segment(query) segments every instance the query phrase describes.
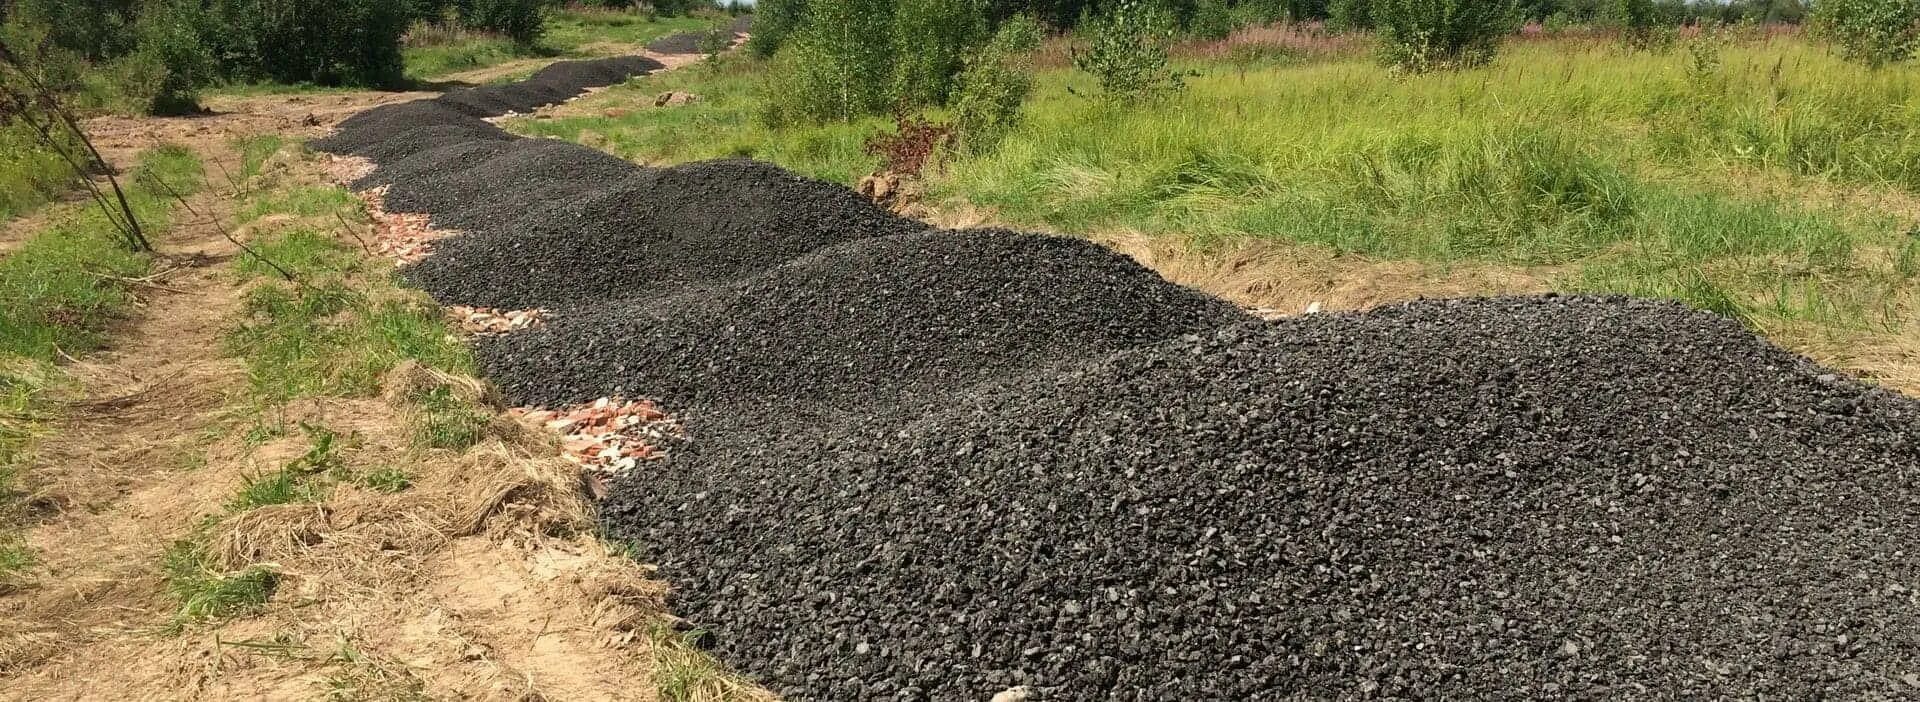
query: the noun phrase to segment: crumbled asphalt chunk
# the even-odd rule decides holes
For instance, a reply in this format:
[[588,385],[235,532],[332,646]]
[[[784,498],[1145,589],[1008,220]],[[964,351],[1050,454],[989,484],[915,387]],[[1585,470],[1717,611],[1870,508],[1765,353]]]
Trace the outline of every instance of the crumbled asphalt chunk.
[[791,700],[976,700],[1024,684],[1053,700],[1698,698],[1889,699],[1909,695],[1898,675],[1920,669],[1920,561],[1913,552],[1920,516],[1920,405],[1859,383],[1821,381],[1822,369],[1765,343],[1731,321],[1671,304],[1627,299],[1541,297],[1422,302],[1377,310],[1235,326],[952,395],[920,418],[848,415],[837,424],[716,433],[691,423],[696,440],[663,466],[619,480],[601,514],[613,533],[636,544],[674,587],[673,611],[707,632],[715,653]]
[[454,129],[470,129],[482,134],[491,125],[460,110],[432,99],[428,99],[374,107],[343,120],[333,135],[311,142],[312,148],[329,153],[363,155],[369,149],[387,146],[399,141],[402,134],[424,127],[436,127]]
[[646,303],[625,301],[550,315],[544,328],[483,340],[476,350],[483,365],[513,404],[559,406],[616,394],[661,398],[682,410],[734,415],[763,406],[871,411],[1072,358],[1096,355],[1249,320],[1230,304],[1167,282],[1124,255],[1085,240],[992,230],[962,230],[856,240],[817,251],[731,285]]
[[312,148],[329,153],[375,156],[368,151],[395,148],[406,141],[404,134],[423,127],[473,130],[479,139],[490,139],[497,130],[481,119],[527,110],[563,101],[592,88],[613,85],[664,67],[659,62],[642,57],[616,57],[603,59],[558,62],[539,70],[527,80],[498,86],[485,86],[456,90],[438,97],[372,108],[342,121],[332,136],[311,142]]
[[400,160],[378,165],[373,172],[352,184],[357,191],[398,182],[415,182],[434,177],[443,178],[475,168],[508,151],[524,139],[506,140],[474,140],[426,150]]
[[[500,151],[482,150],[484,160],[393,181],[383,203],[388,211],[430,213],[433,226],[453,230],[485,227],[516,219],[528,211],[556,201],[568,201],[578,194],[604,189],[609,183],[634,174],[635,165],[600,151],[561,140],[547,139],[521,139],[504,143]],[[387,170],[392,173],[405,168],[403,161]]]
[[408,158],[425,151],[475,141],[509,141],[521,138],[486,122],[475,120],[470,124],[430,126],[410,129],[399,133],[392,139],[372,144],[355,151],[354,155],[362,156],[375,163],[392,163]]
[[[437,242],[434,255],[406,270],[406,278],[444,303],[515,309],[552,308],[623,298],[675,294],[691,286],[719,284],[748,276],[826,246],[852,240],[922,231],[926,226],[885,211],[842,186],[801,177],[768,164],[733,158],[653,170],[634,167],[634,174],[597,192],[586,192],[511,221],[475,225],[464,235]],[[540,178],[493,184],[498,188],[539,188]],[[557,171],[545,178],[567,178]]]

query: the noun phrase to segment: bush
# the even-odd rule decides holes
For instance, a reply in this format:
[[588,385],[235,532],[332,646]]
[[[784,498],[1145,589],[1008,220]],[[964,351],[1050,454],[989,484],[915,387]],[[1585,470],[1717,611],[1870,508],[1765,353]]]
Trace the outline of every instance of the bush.
[[769,86],[766,120],[775,125],[798,122],[846,121],[886,111],[891,84],[892,42],[887,39],[891,31],[893,3],[889,0],[810,0],[806,20],[780,50]]
[[1411,72],[1476,67],[1491,61],[1502,38],[1514,29],[1515,15],[1510,0],[1377,0],[1372,7],[1373,19],[1381,39],[1383,60],[1398,69]]
[[1031,52],[1039,45],[1043,32],[1040,25],[1022,15],[1003,24],[987,44],[967,59],[965,68],[959,77],[954,100],[954,124],[959,148],[978,153],[994,147],[1017,122],[1018,111],[1033,87]]
[[146,100],[146,110],[153,114],[168,115],[188,114],[199,110],[197,98],[199,88],[213,80],[216,67],[212,56],[200,39],[201,16],[197,8],[187,4],[172,4],[152,8],[141,17],[137,29],[138,47],[129,59],[130,75],[139,77],[133,83],[147,86],[152,93]]
[[544,33],[545,12],[546,0],[465,0],[460,9],[460,21],[469,28],[502,34],[520,46],[530,46],[536,43]]
[[1235,13],[1226,0],[1197,0],[1188,23],[1188,34],[1196,38],[1206,40],[1219,40],[1227,38],[1238,25]]
[[893,98],[897,106],[923,106],[946,104],[969,53],[976,51],[988,36],[984,4],[977,0],[901,0],[896,6],[892,42],[899,48],[894,57]]
[[409,23],[409,6],[389,0],[212,0],[202,38],[226,68],[227,78],[327,85],[389,86],[401,83],[404,70],[399,42]]
[[1909,0],[1822,0],[1814,6],[1813,17],[1819,34],[1834,42],[1846,58],[1877,67],[1911,58],[1920,39],[1920,4]]
[[1147,0],[1119,0],[1107,13],[1095,17],[1085,25],[1091,41],[1084,50],[1076,48],[1073,53],[1073,63],[1076,68],[1096,76],[1105,98],[1118,101],[1152,99],[1180,89],[1183,85],[1181,76],[1170,68],[1169,45],[1174,40],[1175,24],[1170,13],[1162,7]]
[[1660,43],[1659,36],[1659,20],[1656,9],[1652,0],[1617,0],[1616,11],[1628,46],[1642,49],[1653,48]]
[[803,22],[807,8],[807,0],[762,0],[758,4],[747,48],[754,55],[764,58],[773,56],[789,37]]
[[1332,28],[1344,31],[1365,30],[1373,27],[1373,0],[1332,0],[1329,4],[1329,24]]

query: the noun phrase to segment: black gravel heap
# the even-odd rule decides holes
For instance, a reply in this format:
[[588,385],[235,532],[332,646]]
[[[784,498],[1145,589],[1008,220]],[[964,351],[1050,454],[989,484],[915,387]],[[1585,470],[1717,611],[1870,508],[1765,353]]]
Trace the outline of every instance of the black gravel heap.
[[[451,168],[438,168],[392,181],[383,203],[389,211],[431,213],[432,226],[456,230],[494,227],[511,222],[533,209],[554,202],[569,201],[576,195],[604,189],[607,184],[635,174],[634,164],[591,148],[555,139],[520,139],[508,142],[499,150],[483,149],[484,160]],[[384,183],[388,176],[408,170],[411,159],[380,170],[363,183]]]
[[[538,71],[525,81],[455,90],[435,98],[372,108],[343,121],[332,136],[312,142],[313,148],[330,153],[366,156],[379,165],[426,149],[409,145],[430,138],[436,147],[460,143],[447,137],[466,131],[476,139],[493,140],[505,133],[481,119],[516,112],[526,112],[540,106],[561,102],[591,88],[609,86],[663,67],[659,62],[641,57],[617,57],[595,60],[558,62]],[[436,128],[433,133],[414,131],[423,128]]]
[[735,38],[750,31],[752,20],[750,14],[734,18],[726,28],[707,31],[691,31],[674,33],[655,40],[646,45],[647,50],[661,54],[698,54],[705,53],[701,43],[713,34],[724,34],[731,38]]
[[523,139],[509,140],[472,140],[424,150],[407,157],[379,165],[372,173],[351,184],[356,191],[399,182],[412,182],[432,177],[444,177],[474,169],[506,153]]
[[511,141],[520,138],[486,122],[472,120],[473,124],[444,125],[412,128],[400,133],[390,140],[372,144],[355,151],[354,155],[362,156],[375,163],[394,163],[430,150],[478,141]]
[[738,414],[757,406],[870,411],[1072,358],[1082,358],[1249,320],[1238,308],[1167,282],[1130,259],[1086,240],[992,230],[942,231],[855,241],[820,250],[730,286],[649,302],[628,301],[560,314],[544,328],[482,341],[477,351],[485,369],[514,404],[560,406],[616,394],[652,396],[691,414]]
[[[682,292],[689,286],[720,284],[753,274],[821,248],[846,241],[921,231],[924,225],[891,214],[841,186],[797,176],[769,164],[739,159],[695,163],[663,169],[633,168],[633,175],[601,190],[585,192],[501,225],[472,227],[466,235],[436,242],[434,255],[406,270],[407,279],[445,303],[518,309],[600,302],[617,298],[658,296]],[[563,171],[495,185],[502,188],[543,189],[546,179],[568,179]]]
[[[1191,336],[945,398],[938,410],[904,423],[884,415],[754,433],[703,434],[665,466],[621,480],[602,512],[675,587],[674,611],[710,633],[713,651],[791,700],[982,700],[1013,685],[1031,685],[1043,700],[1468,699],[1901,699],[1920,693],[1920,404],[1831,374],[1758,339],[1731,320],[1643,300],[1544,297],[1419,302],[1363,314],[1321,315]],[[742,323],[741,336],[781,332]]]

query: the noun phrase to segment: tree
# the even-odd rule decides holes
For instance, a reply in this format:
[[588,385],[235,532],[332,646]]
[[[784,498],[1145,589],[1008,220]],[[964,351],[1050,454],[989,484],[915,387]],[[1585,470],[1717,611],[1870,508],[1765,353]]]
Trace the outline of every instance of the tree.
[[1910,58],[1915,51],[1920,25],[1920,4],[1907,0],[1822,0],[1812,9],[1817,32],[1835,43],[1845,57],[1876,67]]
[[1501,39],[1513,30],[1516,18],[1510,0],[1378,0],[1373,7],[1373,16],[1382,44],[1382,59],[1398,69],[1412,72],[1476,67],[1492,61]]

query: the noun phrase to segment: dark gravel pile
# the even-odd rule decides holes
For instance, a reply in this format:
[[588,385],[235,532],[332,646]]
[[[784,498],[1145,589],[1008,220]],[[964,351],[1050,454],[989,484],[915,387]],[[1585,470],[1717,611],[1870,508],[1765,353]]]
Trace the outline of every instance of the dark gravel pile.
[[816,252],[729,286],[646,303],[626,301],[556,316],[545,328],[488,339],[477,348],[482,364],[514,404],[557,406],[618,394],[658,397],[690,414],[740,414],[755,406],[872,411],[1072,358],[1087,357],[1249,320],[1245,314],[1220,300],[1168,283],[1123,255],[1084,240],[991,230],[939,231],[850,242]]
[[[332,136],[312,142],[313,148],[331,153],[367,156],[377,162],[390,151],[399,151],[403,157],[424,149],[407,146],[417,139],[431,138],[437,146],[451,145],[450,136],[467,129],[478,139],[493,139],[504,133],[482,120],[514,112],[526,112],[540,106],[561,102],[591,88],[616,84],[663,67],[659,62],[641,57],[617,57],[604,59],[558,62],[535,72],[529,79],[509,84],[460,89],[435,98],[372,108],[343,121]],[[422,128],[437,128],[433,133],[416,132]]]
[[[360,190],[401,182],[412,182],[431,177],[445,177],[475,168],[507,152],[523,139],[508,140],[473,140],[425,150],[404,158],[378,165],[373,172],[352,184],[353,189]],[[502,188],[510,186],[501,183]]]
[[[753,274],[815,250],[846,241],[921,231],[924,225],[891,214],[841,186],[797,176],[772,165],[740,159],[696,163],[662,169],[642,169],[602,190],[586,192],[498,227],[480,227],[463,236],[438,242],[435,255],[406,270],[407,278],[442,302],[504,308],[561,307],[576,303],[673,294],[692,286],[723,283]],[[544,181],[532,176],[502,187],[541,189]]]
[[467,130],[477,135],[499,130],[484,121],[435,99],[428,99],[375,107],[359,113],[341,122],[332,136],[309,142],[317,150],[338,154],[367,155],[370,150],[388,148],[405,142],[404,136],[422,128],[439,128],[443,130]]
[[[388,211],[430,213],[433,226],[461,231],[500,226],[550,202],[569,201],[579,194],[600,190],[636,172],[634,164],[585,146],[553,139],[520,139],[504,143],[503,149],[486,153],[481,161],[448,169],[429,171],[393,181],[384,201]],[[409,169],[405,160],[376,173],[376,179]]]
[[679,32],[656,39],[645,46],[648,50],[660,54],[698,54],[703,53],[701,46],[704,40],[715,32]]
[[602,515],[675,585],[675,612],[710,632],[714,652],[792,700],[981,700],[1013,685],[1034,686],[1044,700],[1463,699],[1898,699],[1920,694],[1920,484],[1920,406],[1842,378],[1764,343],[1733,322],[1671,304],[1626,299],[1512,298],[1415,303],[1376,311],[1236,326],[952,396],[920,419],[862,418],[755,433],[703,434],[665,467],[621,480]]
[[426,151],[476,141],[510,141],[520,138],[488,123],[474,120],[472,124],[461,124],[418,127],[399,133],[392,139],[372,144],[352,152],[375,163],[394,163]]

